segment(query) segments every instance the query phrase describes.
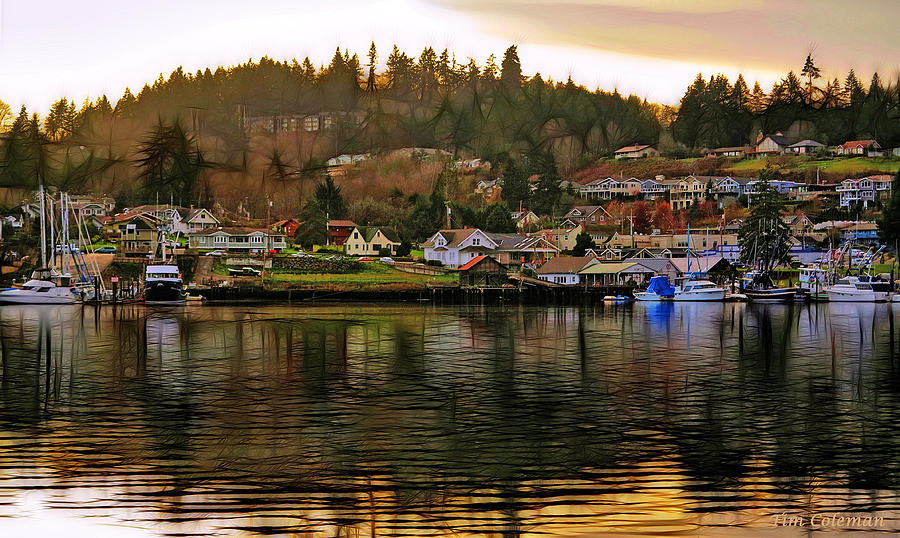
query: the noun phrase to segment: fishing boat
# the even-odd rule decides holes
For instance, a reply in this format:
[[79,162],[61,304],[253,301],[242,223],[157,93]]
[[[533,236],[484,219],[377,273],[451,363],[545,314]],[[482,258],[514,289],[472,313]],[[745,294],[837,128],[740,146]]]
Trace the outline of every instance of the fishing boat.
[[650,301],[655,302],[672,300],[675,294],[675,290],[670,284],[666,276],[656,276],[651,278],[648,288],[644,291],[635,293],[635,299],[639,301]]
[[676,289],[673,297],[673,301],[724,301],[726,290],[723,288],[708,280],[688,280],[681,289]]
[[816,265],[801,267],[799,270],[798,286],[805,296],[814,301],[828,300],[828,296],[824,289],[833,284],[833,270]]
[[837,281],[834,285],[825,288],[829,301],[836,302],[883,302],[891,300],[892,290],[892,283],[873,276],[861,274],[863,275],[849,275]]
[[770,277],[767,273],[757,272],[748,272],[743,279],[743,293],[749,301],[759,303],[794,303],[797,294],[801,292],[800,287],[789,287],[783,288],[775,286]]
[[145,274],[145,279],[143,289],[144,299],[146,304],[180,304],[185,302],[187,297],[183,289],[183,282],[177,266],[173,265],[148,265]]

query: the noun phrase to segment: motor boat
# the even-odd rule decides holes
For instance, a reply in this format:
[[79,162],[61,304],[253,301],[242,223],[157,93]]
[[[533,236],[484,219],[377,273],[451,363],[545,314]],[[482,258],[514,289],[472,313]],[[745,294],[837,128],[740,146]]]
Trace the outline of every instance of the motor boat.
[[635,293],[635,299],[639,301],[652,301],[654,302],[672,300],[675,294],[675,289],[670,285],[666,276],[656,276],[651,278],[648,288],[644,291]]
[[182,304],[187,300],[183,288],[183,282],[177,266],[173,265],[148,265],[146,270],[143,291],[144,300],[146,304]]
[[725,289],[708,280],[688,280],[681,289],[676,289],[673,299],[675,301],[723,301],[726,293]]
[[892,290],[892,283],[867,275],[849,275],[837,281],[834,285],[824,288],[830,302],[883,302],[891,300]]
[[48,269],[38,269],[33,271],[31,279],[25,282],[22,286],[0,291],[0,303],[9,304],[72,304],[80,300],[80,294],[76,288],[71,286],[71,277],[67,275],[55,275]]

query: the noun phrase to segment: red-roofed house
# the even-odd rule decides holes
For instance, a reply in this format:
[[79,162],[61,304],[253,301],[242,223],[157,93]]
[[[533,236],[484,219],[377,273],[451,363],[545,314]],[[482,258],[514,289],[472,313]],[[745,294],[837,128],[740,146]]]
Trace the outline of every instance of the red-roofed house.
[[327,223],[327,244],[339,246],[343,246],[357,224],[349,220],[329,220]]
[[279,231],[285,234],[286,236],[293,237],[297,229],[300,225],[300,223],[297,219],[293,218],[288,218],[275,222],[271,227],[273,231]]
[[855,155],[878,156],[882,156],[881,147],[875,140],[867,139],[869,140],[860,140],[848,141],[835,148],[835,154],[840,155]]
[[650,145],[635,145],[631,146],[626,146],[616,150],[614,154],[616,159],[627,158],[658,157],[660,153],[657,149]]
[[507,278],[506,276],[507,268],[492,257],[485,255],[481,255],[474,258],[459,268],[459,280],[460,286],[493,287],[499,287],[506,284]]

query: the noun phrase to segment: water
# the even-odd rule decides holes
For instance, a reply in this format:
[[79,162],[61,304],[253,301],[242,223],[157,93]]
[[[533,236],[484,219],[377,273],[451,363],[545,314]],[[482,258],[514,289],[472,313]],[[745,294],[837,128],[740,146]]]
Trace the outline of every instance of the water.
[[892,306],[840,304],[800,306],[680,303],[547,308],[498,308],[391,305],[148,308],[136,305],[96,311],[77,307],[1,307],[0,312],[0,534],[104,536],[199,535],[254,533],[312,536],[588,536],[600,533],[712,535],[773,532],[773,514],[854,513],[884,518],[884,531],[900,529],[900,360]]

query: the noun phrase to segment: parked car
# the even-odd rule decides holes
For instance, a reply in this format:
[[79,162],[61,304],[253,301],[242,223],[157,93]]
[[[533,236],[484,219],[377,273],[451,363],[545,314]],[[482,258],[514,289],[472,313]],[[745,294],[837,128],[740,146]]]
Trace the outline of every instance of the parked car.
[[[68,253],[71,252],[80,252],[79,248],[75,245],[74,244],[70,244],[66,250],[64,251]],[[56,252],[58,253],[62,251],[63,245],[57,244],[55,248],[56,248]]]
[[376,261],[372,258],[366,257],[357,258],[357,261],[362,262],[371,262]]
[[292,257],[298,258],[309,257],[314,257],[313,255],[305,252],[300,251],[289,255]]
[[101,247],[94,250],[95,253],[99,253],[104,254],[113,253],[117,252],[115,247],[106,246],[108,247]]
[[243,267],[239,269],[229,269],[229,276],[260,276],[262,272],[251,267]]
[[394,261],[392,258],[388,257],[382,257],[378,260],[381,262],[386,263],[394,263]]
[[227,253],[223,250],[214,250],[204,254],[207,256],[222,256],[226,254]]

